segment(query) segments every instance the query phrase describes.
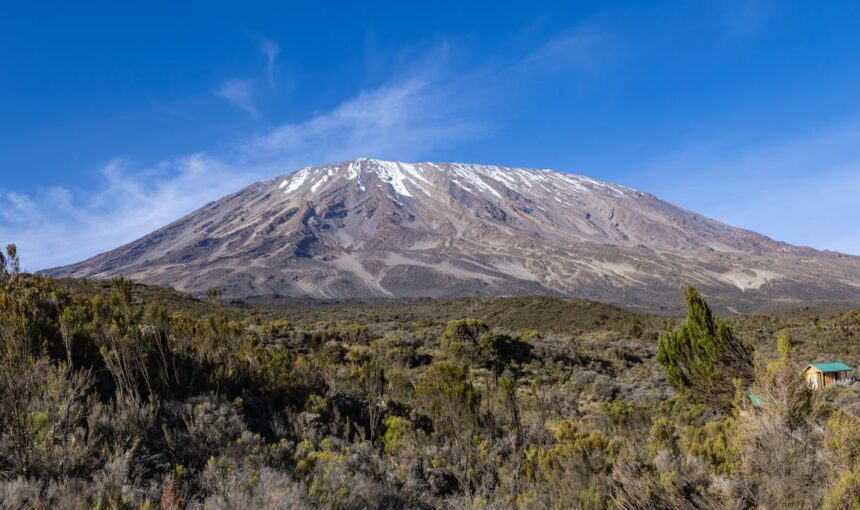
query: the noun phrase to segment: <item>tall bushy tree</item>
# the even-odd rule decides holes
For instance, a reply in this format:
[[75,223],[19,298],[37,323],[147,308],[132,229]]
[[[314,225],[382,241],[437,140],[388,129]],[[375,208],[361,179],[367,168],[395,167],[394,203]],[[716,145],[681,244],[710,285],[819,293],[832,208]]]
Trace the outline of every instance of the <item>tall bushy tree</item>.
[[658,343],[658,360],[665,368],[669,382],[678,391],[687,394],[696,401],[720,409],[726,409],[731,405],[735,392],[733,380],[737,379],[746,387],[754,378],[751,348],[735,336],[727,323],[715,317],[697,289],[691,285],[686,288],[685,299],[688,311],[686,322],[681,328],[661,334]]
[[221,300],[222,292],[219,288],[209,288],[207,291],[207,297],[209,301],[213,304],[222,304]]
[[20,263],[19,258],[17,253],[17,249],[16,245],[9,243],[6,248],[7,258],[6,265],[8,266],[8,270],[12,275],[17,276],[20,271]]

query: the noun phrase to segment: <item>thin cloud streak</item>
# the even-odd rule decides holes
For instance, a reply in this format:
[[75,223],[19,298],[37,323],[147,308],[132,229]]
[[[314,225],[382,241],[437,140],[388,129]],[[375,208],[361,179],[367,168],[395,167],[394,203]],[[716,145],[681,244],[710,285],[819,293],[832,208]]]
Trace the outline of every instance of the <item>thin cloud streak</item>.
[[616,49],[616,43],[609,33],[595,26],[585,26],[553,38],[546,42],[528,55],[516,65],[525,69],[532,68],[552,69],[558,71],[568,71],[572,69],[579,71],[592,69],[605,64],[614,60]]
[[276,88],[275,79],[275,63],[277,58],[281,51],[280,46],[271,40],[266,39],[261,43],[260,50],[267,58],[267,76],[270,87],[274,90]]
[[253,102],[252,93],[252,83],[248,80],[235,79],[226,82],[216,91],[216,95],[234,104],[252,116],[257,117],[259,114]]
[[445,107],[444,95],[432,90],[427,81],[417,78],[366,93],[362,93],[331,111],[304,122],[280,126],[260,137],[243,144],[243,156],[249,160],[267,159],[278,160],[296,154],[302,154],[313,161],[348,159],[360,155],[390,158],[412,159],[427,154],[433,148],[480,132],[479,125],[453,120],[449,117],[440,118],[439,114]]

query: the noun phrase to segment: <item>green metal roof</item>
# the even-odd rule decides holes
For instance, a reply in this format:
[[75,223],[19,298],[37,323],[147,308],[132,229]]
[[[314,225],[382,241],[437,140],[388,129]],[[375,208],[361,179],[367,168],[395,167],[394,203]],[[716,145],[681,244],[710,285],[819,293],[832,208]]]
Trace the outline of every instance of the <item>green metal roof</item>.
[[759,408],[763,407],[763,403],[762,399],[751,391],[749,391],[746,395],[750,402],[753,406]]
[[841,362],[833,361],[828,362],[819,362],[811,363],[810,365],[818,370],[822,372],[834,372],[849,371],[853,370],[851,367]]

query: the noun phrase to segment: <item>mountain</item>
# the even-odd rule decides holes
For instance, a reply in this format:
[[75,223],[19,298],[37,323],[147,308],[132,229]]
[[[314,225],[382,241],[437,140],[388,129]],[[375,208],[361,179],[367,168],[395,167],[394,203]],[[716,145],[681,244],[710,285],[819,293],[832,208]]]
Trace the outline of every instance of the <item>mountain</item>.
[[471,295],[570,295],[646,309],[679,310],[679,290],[688,282],[696,283],[718,308],[746,310],[816,301],[860,302],[860,257],[789,245],[703,217],[628,187],[555,171],[450,163],[398,163],[365,158],[341,163],[301,169],[289,175],[255,184],[210,204],[134,242],[79,263],[43,272],[60,277],[105,278],[118,275],[199,295],[216,286],[229,298],[265,295],[323,298],[456,297]]

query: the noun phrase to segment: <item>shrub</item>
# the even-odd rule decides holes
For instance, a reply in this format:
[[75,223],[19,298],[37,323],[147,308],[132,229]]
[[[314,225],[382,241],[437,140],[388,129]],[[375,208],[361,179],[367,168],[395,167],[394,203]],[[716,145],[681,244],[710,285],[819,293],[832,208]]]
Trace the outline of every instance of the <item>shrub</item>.
[[278,510],[286,508],[299,510],[313,508],[306,494],[306,489],[302,484],[291,479],[288,474],[264,467],[241,466],[229,469],[218,469],[212,465],[204,474],[204,487],[212,494],[204,501],[204,509],[209,510],[226,510],[241,509]]
[[412,423],[408,419],[396,416],[389,416],[383,420],[384,432],[382,439],[383,449],[386,454],[395,454],[403,444],[414,432],[414,428]]
[[860,510],[860,470],[854,469],[841,475],[825,498],[823,504],[824,510]]

